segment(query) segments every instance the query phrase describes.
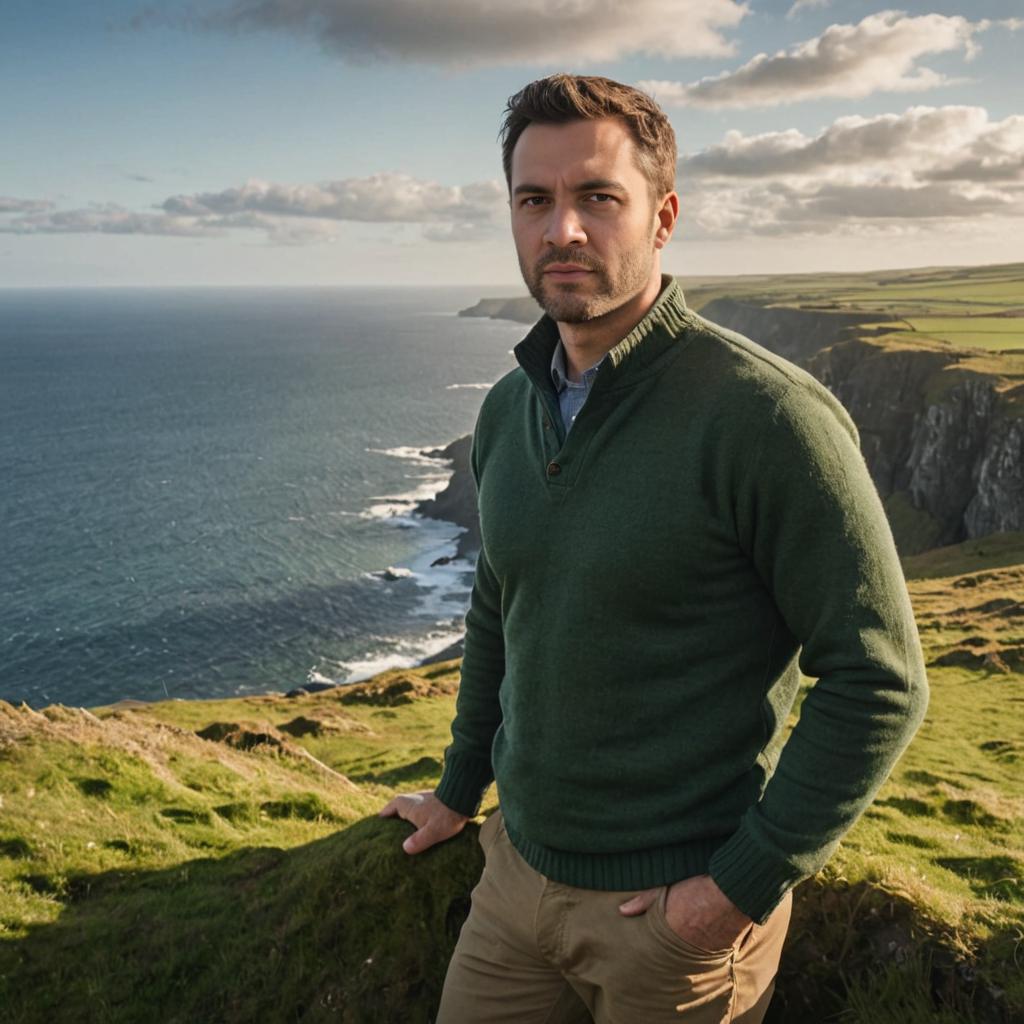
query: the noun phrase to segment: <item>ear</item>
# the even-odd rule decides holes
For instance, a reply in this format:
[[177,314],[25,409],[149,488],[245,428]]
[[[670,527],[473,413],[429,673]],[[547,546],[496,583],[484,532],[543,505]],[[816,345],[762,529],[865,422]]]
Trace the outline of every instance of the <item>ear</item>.
[[671,237],[679,214],[679,198],[676,192],[672,191],[663,198],[656,214],[656,229],[654,242],[656,250],[664,247]]

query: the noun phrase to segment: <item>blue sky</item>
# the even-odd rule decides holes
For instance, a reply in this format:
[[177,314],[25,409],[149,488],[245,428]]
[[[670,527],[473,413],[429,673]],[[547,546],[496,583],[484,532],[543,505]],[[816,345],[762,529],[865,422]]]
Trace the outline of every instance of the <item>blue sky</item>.
[[1024,260],[1018,240],[1024,214],[1024,1],[882,5],[849,0],[737,3],[733,0],[583,0],[570,4],[523,0],[212,0],[147,4],[142,0],[43,4],[6,0],[0,38],[0,286],[254,284],[520,284],[508,229],[496,132],[506,98],[528,81],[558,70],[602,74],[649,89],[668,110],[679,140],[683,222],[665,257],[666,270],[683,274],[867,268]]

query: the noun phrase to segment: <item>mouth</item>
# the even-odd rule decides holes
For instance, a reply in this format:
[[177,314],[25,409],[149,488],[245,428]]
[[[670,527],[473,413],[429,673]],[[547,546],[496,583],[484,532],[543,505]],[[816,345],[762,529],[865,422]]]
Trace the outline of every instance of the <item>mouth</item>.
[[558,282],[565,282],[579,280],[594,272],[577,264],[551,264],[543,269],[543,275]]

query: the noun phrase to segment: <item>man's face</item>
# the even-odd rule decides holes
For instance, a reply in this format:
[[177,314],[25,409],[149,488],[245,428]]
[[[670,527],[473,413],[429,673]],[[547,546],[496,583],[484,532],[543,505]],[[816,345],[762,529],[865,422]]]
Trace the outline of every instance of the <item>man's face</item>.
[[655,233],[659,224],[647,179],[637,165],[635,145],[624,123],[615,117],[556,125],[533,123],[526,128],[516,142],[511,163],[511,223],[521,271],[531,295],[554,320],[566,323],[581,323],[617,309],[648,286],[655,269]]

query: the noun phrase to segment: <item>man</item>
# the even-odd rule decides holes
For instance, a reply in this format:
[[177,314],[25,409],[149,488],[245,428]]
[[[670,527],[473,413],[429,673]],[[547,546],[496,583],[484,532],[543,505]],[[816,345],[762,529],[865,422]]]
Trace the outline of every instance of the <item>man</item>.
[[[438,1018],[440,1024],[541,1023],[594,1020],[601,1024],[760,1022],[770,1001],[795,883],[819,869],[876,791],[923,717],[928,690],[917,631],[893,540],[847,412],[824,386],[794,364],[694,314],[659,259],[678,218],[675,139],[665,115],[647,95],[604,78],[557,75],[532,83],[509,100],[502,136],[513,234],[524,280],[546,314],[514,350],[520,366],[499,380],[482,404],[471,448],[483,539],[469,611],[460,692],[443,774],[436,791],[398,796],[382,810],[417,826],[403,847],[414,854],[461,831],[495,778],[501,807],[480,830],[486,865],[449,968]],[[784,746],[783,728],[796,696],[800,672],[817,679]]]

